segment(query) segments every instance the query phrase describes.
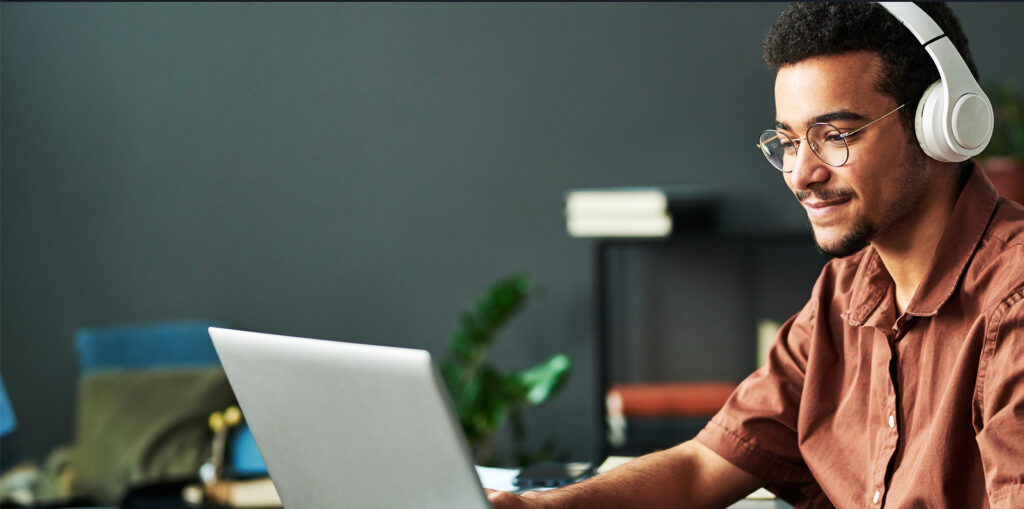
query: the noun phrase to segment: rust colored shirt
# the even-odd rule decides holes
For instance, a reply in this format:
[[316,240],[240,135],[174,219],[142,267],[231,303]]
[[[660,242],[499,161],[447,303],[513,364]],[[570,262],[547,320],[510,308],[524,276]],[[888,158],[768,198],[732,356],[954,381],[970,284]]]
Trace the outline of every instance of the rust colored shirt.
[[769,490],[798,507],[1024,508],[1024,207],[1000,198],[983,172],[975,169],[961,192],[928,273],[902,315],[897,314],[893,281],[875,250],[870,246],[854,255],[827,263],[803,309],[784,324],[764,366],[745,379],[697,439],[737,466],[760,478]]

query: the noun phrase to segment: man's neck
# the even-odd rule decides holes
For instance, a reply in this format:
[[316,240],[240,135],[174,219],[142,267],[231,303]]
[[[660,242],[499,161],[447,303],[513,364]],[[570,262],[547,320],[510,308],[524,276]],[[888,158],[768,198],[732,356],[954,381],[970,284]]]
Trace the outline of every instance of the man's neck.
[[[934,257],[937,246],[947,228],[952,211],[962,187],[959,178],[938,179],[933,190],[915,213],[898,224],[893,225],[871,242],[895,283],[895,295],[898,314],[902,314],[911,301],[921,283],[926,276]],[[940,173],[932,172],[933,177]]]

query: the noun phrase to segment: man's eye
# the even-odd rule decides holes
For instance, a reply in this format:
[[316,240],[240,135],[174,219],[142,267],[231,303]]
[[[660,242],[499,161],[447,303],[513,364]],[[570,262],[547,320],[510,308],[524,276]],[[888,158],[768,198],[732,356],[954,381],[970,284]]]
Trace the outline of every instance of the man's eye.
[[840,145],[844,144],[845,140],[847,136],[835,131],[833,131],[825,136],[825,142],[832,144]]

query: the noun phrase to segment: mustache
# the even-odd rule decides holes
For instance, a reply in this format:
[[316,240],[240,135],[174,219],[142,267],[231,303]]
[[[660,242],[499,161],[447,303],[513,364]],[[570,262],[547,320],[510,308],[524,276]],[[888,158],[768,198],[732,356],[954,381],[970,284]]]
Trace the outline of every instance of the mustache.
[[796,197],[800,203],[812,196],[821,201],[832,201],[850,198],[856,195],[852,189],[833,189],[813,188],[796,192]]

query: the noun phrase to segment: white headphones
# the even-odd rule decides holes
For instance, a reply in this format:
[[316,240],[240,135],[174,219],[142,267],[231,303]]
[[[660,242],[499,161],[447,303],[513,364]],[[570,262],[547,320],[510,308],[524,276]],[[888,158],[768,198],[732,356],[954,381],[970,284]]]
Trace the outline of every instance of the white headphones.
[[919,7],[911,2],[878,2],[909,29],[922,45],[936,64],[941,79],[928,87],[919,102],[915,118],[915,129],[918,141],[925,154],[934,159],[945,162],[960,162],[981,152],[988,143],[992,135],[994,118],[991,103],[971,73],[966,63],[955,47],[939,26]]

